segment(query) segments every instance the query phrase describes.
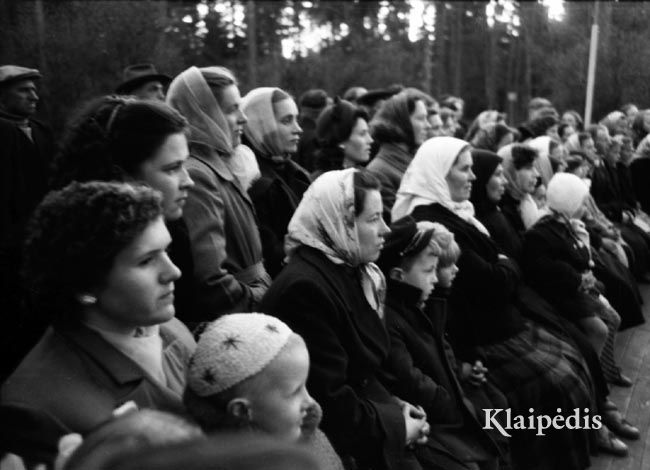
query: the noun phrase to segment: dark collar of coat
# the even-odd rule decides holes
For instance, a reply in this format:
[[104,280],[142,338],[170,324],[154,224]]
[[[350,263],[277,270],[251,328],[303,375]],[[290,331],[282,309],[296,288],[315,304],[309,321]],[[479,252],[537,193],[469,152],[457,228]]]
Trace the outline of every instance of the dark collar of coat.
[[389,278],[387,282],[387,293],[386,302],[387,306],[394,310],[404,318],[408,323],[417,328],[421,326],[422,322],[426,322],[438,334],[443,335],[446,321],[446,299],[444,298],[430,296],[424,304],[421,301],[422,290],[404,282]]
[[413,154],[408,151],[408,145],[401,143],[382,143],[380,148],[375,158],[385,161],[389,165],[396,168],[402,173],[404,173],[413,159]]
[[[89,356],[92,360],[113,377],[114,380],[121,385],[127,383],[141,380],[147,376],[138,364],[118,350],[107,341],[98,333],[80,323],[73,324],[56,324],[53,326],[54,330],[77,348],[81,349],[85,355]],[[160,332],[163,342],[163,348],[169,343],[170,339],[167,332],[161,325]]]
[[[360,287],[360,281],[359,272],[357,268],[341,264],[335,264],[320,251],[318,249],[307,246],[300,246],[292,256],[300,258],[305,262],[309,264],[322,274],[327,281],[331,283],[332,287],[341,292],[347,291],[341,286],[348,286],[350,278],[359,279],[359,289]],[[350,277],[341,276],[341,272],[345,273]],[[349,302],[345,300],[346,305]]]

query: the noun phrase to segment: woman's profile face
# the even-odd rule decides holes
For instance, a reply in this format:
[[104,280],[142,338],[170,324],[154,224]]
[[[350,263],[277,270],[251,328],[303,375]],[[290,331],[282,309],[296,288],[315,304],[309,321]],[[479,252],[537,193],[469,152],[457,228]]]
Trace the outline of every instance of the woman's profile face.
[[499,202],[505,191],[506,179],[505,179],[503,166],[500,163],[495,170],[491,177],[488,181],[486,185],[486,192],[489,200],[493,202]]
[[365,196],[365,201],[363,211],[355,218],[357,227],[358,240],[360,247],[360,263],[374,262],[378,259],[384,244],[384,237],[391,231],[385,223],[382,216],[383,205],[379,190],[367,190]]
[[189,155],[187,140],[183,133],[176,133],[168,136],[151,158],[143,162],[136,176],[152,188],[161,192],[163,196],[163,213],[166,220],[177,220],[182,216],[183,208],[188,196],[188,191],[194,184],[185,167],[185,163]]
[[93,305],[90,314],[99,326],[114,332],[128,332],[139,326],[151,326],[169,321],[175,315],[174,302],[174,283],[180,276],[180,270],[169,260],[166,250],[172,240],[161,216],[153,221],[127,246],[115,257],[112,267],[103,282],[94,292],[97,302]]
[[357,120],[348,139],[340,144],[343,146],[344,154],[344,158],[354,165],[369,161],[370,155],[371,144],[373,140],[369,132],[368,125],[365,119],[361,118],[357,118]]
[[516,181],[519,188],[526,194],[532,194],[535,189],[537,179],[539,176],[539,174],[532,163],[516,170]]
[[293,99],[288,98],[273,104],[274,115],[276,120],[278,137],[280,147],[280,151],[284,154],[297,152],[299,140],[302,133],[302,129],[298,123],[298,109]]
[[428,118],[428,113],[424,102],[420,100],[415,102],[414,109],[410,116],[410,120],[413,131],[413,135],[416,146],[420,146],[428,137],[431,127]]
[[457,157],[455,162],[446,177],[446,179],[452,201],[457,202],[462,202],[468,200],[471,194],[472,182],[477,178],[472,170],[473,161],[469,150],[465,150]]
[[241,97],[239,89],[236,85],[229,85],[222,90],[220,98],[218,98],[219,104],[224,115],[227,121],[231,139],[231,145],[234,148],[241,144],[241,136],[243,133],[244,124],[247,122],[247,118],[241,109]]

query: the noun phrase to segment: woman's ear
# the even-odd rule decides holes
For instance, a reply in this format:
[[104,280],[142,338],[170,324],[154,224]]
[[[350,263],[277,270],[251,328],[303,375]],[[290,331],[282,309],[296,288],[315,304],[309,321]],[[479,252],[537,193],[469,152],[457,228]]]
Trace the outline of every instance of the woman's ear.
[[239,397],[233,399],[229,401],[226,407],[227,413],[235,417],[244,422],[250,422],[252,419],[252,413],[250,401],[246,398]]
[[405,274],[403,269],[398,267],[393,267],[389,272],[389,277],[392,279],[401,281],[405,278],[404,277]]

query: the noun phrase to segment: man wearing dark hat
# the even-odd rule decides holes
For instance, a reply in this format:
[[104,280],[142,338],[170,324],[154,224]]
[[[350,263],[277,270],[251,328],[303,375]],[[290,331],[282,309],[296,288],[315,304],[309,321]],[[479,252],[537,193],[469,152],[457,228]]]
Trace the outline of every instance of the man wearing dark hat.
[[123,82],[114,90],[117,94],[134,96],[139,99],[150,99],[154,100],[165,101],[165,89],[172,79],[170,76],[158,73],[154,65],[149,63],[144,63],[127,66],[123,72]]
[[3,330],[7,334],[0,337],[2,364],[0,368],[0,381],[8,371],[4,368],[18,357],[12,357],[8,340],[16,337],[16,323],[20,322],[19,306],[20,292],[19,273],[21,247],[23,242],[23,229],[30,214],[43,197],[47,189],[49,166],[54,148],[52,132],[42,123],[32,118],[35,113],[39,99],[36,83],[41,77],[39,70],[13,65],[2,65],[0,69],[0,160],[2,167],[0,171],[0,311],[7,313]]

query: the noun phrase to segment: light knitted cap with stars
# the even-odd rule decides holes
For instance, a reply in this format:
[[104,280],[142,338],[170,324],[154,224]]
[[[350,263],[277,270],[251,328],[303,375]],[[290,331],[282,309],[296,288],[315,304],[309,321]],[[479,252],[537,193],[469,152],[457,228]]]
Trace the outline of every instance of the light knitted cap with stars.
[[285,323],[275,317],[259,313],[236,313],[222,316],[207,327],[200,337],[194,354],[189,364],[187,385],[196,394],[204,397],[224,391],[263,370],[278,354],[288,341],[293,332]]

